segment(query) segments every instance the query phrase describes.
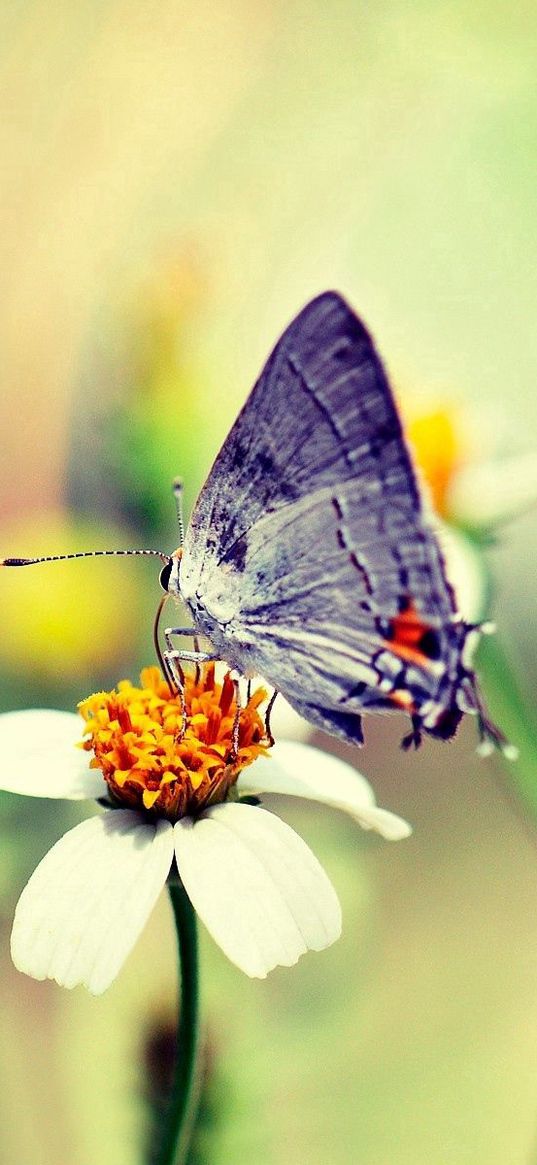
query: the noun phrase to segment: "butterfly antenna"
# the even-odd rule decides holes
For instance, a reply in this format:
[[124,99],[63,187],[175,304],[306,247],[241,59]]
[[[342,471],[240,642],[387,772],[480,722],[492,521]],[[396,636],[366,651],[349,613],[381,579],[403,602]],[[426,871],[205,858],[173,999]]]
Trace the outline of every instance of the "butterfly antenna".
[[0,566],[9,567],[18,567],[53,562],[92,557],[139,556],[157,557],[166,563],[170,562],[170,554],[152,549],[119,549],[117,550],[98,550],[34,557],[9,557],[0,559]]
[[182,478],[176,477],[173,483],[173,492],[175,500],[177,518],[179,533],[179,548],[183,547],[184,537],[183,497],[184,495],[184,483]]

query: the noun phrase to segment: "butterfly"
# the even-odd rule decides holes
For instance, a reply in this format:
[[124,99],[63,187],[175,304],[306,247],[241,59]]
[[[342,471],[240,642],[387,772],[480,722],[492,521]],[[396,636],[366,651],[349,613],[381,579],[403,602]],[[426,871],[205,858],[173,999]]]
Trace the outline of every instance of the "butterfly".
[[[506,743],[502,733],[488,720],[470,659],[477,625],[465,622],[458,610],[431,514],[423,499],[386,374],[368,330],[339,294],[327,291],[308,303],[282,334],[216,459],[195,505],[182,547],[169,559],[161,577],[167,592],[183,600],[192,618],[193,628],[169,629],[181,634],[201,633],[209,640],[212,654],[244,676],[261,674],[308,722],[354,745],[363,743],[362,713],[408,713],[412,726],[402,746],[419,745],[423,732],[446,741],[454,736],[464,713],[475,713],[484,745]],[[193,658],[194,653],[171,652],[167,654]]]

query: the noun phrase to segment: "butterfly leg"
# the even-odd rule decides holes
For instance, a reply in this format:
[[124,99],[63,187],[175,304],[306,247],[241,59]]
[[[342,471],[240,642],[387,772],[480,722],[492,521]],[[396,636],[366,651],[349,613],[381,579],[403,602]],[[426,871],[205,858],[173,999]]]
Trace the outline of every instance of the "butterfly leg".
[[167,668],[176,687],[181,691],[184,687],[184,673],[180,662],[190,662],[197,665],[201,663],[216,661],[220,658],[214,653],[199,651],[191,651],[171,648],[162,653]]
[[[163,659],[181,700],[182,710],[182,718],[181,737],[186,730],[187,718],[186,707],[184,697],[184,673],[180,662],[192,662],[196,664],[196,669],[200,663],[219,660],[219,656],[213,653],[199,650],[197,631],[192,628],[166,628],[163,632],[166,644],[166,649],[163,653]],[[236,708],[232,730],[232,758],[236,759],[239,747],[239,741],[240,719],[242,708],[239,679],[231,676],[231,681],[234,687]],[[178,635],[189,636],[194,640],[195,650],[176,649],[173,645],[173,637]]]
[[[173,642],[173,637],[180,635],[192,638],[194,652],[199,653],[199,641],[197,631],[192,627],[167,627],[163,632],[166,644],[167,651],[165,654],[173,653],[175,649]],[[198,683],[200,678],[199,667],[199,663],[204,661],[195,659],[196,683]],[[189,654],[180,653],[176,658],[190,659]]]
[[[198,635],[197,631],[191,627],[168,627],[163,632],[166,645],[166,650],[163,654],[165,660],[174,668],[172,661],[184,660],[186,662],[193,662],[197,664],[214,660],[218,658],[214,653],[199,650]],[[193,639],[194,643],[194,650],[180,650],[174,647],[173,638],[177,636],[187,636]],[[184,676],[182,676],[182,681],[184,684]]]
[[187,725],[187,712],[184,694],[185,679],[183,670],[180,662],[193,662],[197,664],[217,659],[215,655],[198,651],[184,651],[176,649],[168,649],[163,654],[163,658],[172,688],[175,688],[181,703],[182,722],[179,739],[183,738]]
[[406,751],[412,747],[416,749],[420,747],[422,739],[422,722],[420,716],[411,714],[412,730],[401,741],[401,748]]
[[[166,670],[168,682],[176,690],[181,702],[182,713],[181,738],[186,730],[187,720],[187,714],[184,693],[185,677],[181,662],[194,662],[198,668],[199,663],[208,661],[217,657],[209,653],[199,651],[196,631],[192,628],[177,628],[171,627],[165,629],[163,634],[166,644],[166,649],[162,654],[162,660]],[[196,650],[191,651],[175,649],[172,637],[177,635],[183,635],[193,638]]]

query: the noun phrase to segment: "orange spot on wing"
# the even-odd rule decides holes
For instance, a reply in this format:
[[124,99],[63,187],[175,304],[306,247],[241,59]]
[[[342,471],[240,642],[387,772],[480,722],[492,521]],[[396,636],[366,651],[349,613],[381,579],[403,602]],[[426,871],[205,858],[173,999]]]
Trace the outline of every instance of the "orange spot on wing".
[[409,713],[415,712],[415,704],[410,692],[404,689],[396,689],[389,693],[388,699],[396,706]]
[[436,630],[421,617],[412,600],[410,600],[404,610],[390,620],[390,634],[386,641],[389,650],[403,660],[416,664],[423,668],[430,667],[433,660],[437,659],[439,655],[439,648]]

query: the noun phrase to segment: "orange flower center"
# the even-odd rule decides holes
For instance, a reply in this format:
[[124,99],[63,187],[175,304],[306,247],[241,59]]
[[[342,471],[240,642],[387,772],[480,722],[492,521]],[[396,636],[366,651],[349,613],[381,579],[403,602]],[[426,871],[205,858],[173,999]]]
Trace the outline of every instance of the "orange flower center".
[[259,707],[268,697],[262,688],[257,688],[237,715],[235,686],[229,675],[217,683],[214,662],[199,667],[197,675],[185,675],[184,706],[180,696],[172,694],[158,667],[149,667],[141,670],[141,687],[134,687],[129,680],[121,680],[116,690],[97,693],[77,705],[86,725],[81,746],[94,754],[89,767],[101,769],[113,801],[127,807],[144,810],[174,821],[184,816],[198,813],[207,806],[224,800],[243,769],[269,750],[270,744]]

